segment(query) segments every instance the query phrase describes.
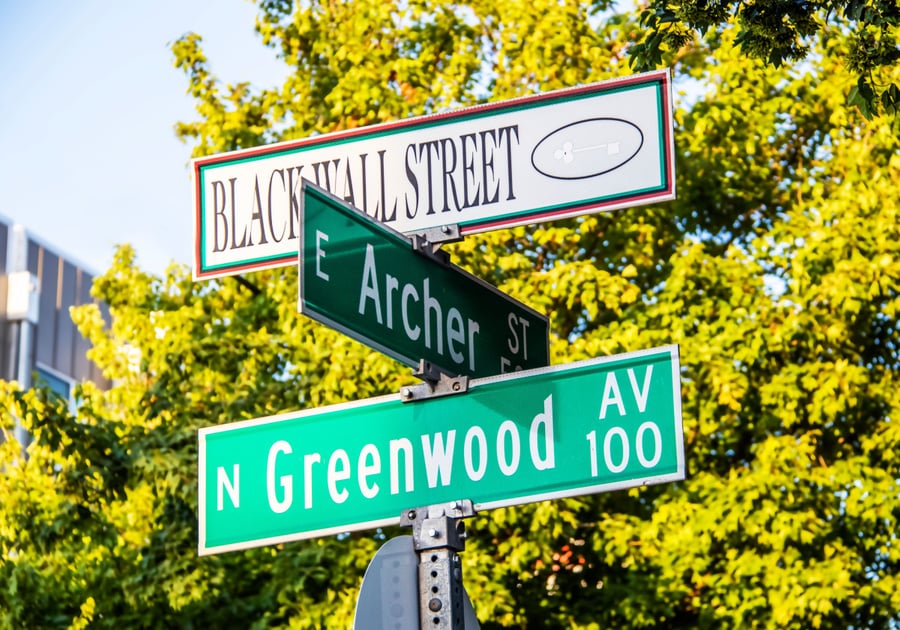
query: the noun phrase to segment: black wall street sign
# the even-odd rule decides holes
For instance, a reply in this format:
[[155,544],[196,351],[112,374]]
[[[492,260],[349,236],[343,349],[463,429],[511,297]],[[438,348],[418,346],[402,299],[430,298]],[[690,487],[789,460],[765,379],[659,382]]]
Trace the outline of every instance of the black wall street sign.
[[305,178],[403,234],[456,224],[466,234],[669,200],[675,197],[671,81],[668,70],[663,70],[459,110],[200,158],[193,160],[195,227],[194,278],[210,278],[294,264],[298,255],[300,189]]

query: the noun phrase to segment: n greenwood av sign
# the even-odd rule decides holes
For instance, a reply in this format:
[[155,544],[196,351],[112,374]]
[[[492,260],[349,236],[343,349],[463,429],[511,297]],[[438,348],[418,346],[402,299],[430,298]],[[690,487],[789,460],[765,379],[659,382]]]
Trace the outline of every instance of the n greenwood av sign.
[[301,181],[307,179],[403,234],[458,224],[462,234],[526,224],[666,200],[675,197],[671,89],[669,71],[657,71],[600,83],[459,110],[196,159],[192,162],[194,184],[195,244],[194,276],[199,279],[291,264],[297,259]]
[[478,510],[684,479],[685,474],[677,345],[473,381],[468,393],[403,404],[397,395],[201,429],[199,435],[199,554],[204,555],[399,523],[400,512],[411,507],[470,499]]

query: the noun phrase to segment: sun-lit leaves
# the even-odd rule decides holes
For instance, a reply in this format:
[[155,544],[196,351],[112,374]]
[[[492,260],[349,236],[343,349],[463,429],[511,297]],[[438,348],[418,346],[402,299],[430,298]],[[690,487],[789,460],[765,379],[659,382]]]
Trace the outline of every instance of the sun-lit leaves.
[[758,60],[776,69],[786,66],[800,66],[817,53],[817,45],[826,42],[833,28],[851,36],[849,49],[844,60],[845,68],[855,75],[855,86],[842,91],[848,103],[869,119],[882,114],[897,123],[897,109],[900,104],[900,92],[897,62],[900,58],[899,31],[900,15],[895,2],[876,0],[862,0],[790,2],[767,0],[748,3],[734,1],[700,2],[696,0],[655,0],[641,7],[641,23],[649,28],[640,41],[630,48],[631,62],[641,70],[663,65],[663,59],[676,57],[695,37],[732,30],[737,50],[749,60]]

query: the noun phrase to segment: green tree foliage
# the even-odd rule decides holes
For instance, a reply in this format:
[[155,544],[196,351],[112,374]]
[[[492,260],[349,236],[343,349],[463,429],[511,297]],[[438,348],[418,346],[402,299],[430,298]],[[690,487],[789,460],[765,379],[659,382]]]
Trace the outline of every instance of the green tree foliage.
[[[493,511],[473,518],[464,563],[466,585],[484,628],[717,627],[897,627],[900,607],[900,447],[897,316],[900,305],[900,145],[887,123],[861,118],[841,95],[857,81],[843,63],[856,44],[845,28],[824,25],[805,65],[773,67],[744,57],[740,28],[728,26],[690,43],[673,57],[680,94],[676,115],[677,200],[667,204],[473,236],[450,248],[454,260],[551,317],[554,364],[670,343],[680,343],[687,474],[685,482]],[[79,390],[77,417],[48,393],[3,386],[0,492],[0,627],[348,627],[362,573],[387,530],[197,558],[197,428],[391,392],[412,381],[408,369],[296,314],[296,271],[287,269],[195,284],[177,264],[160,279],[143,272],[126,246],[92,291],[109,305],[109,322],[90,305],[72,314],[94,347],[90,355],[115,383],[107,392],[86,384]],[[201,155],[627,74],[627,51],[642,36],[634,13],[593,14],[579,2],[488,0],[465,2],[261,2],[257,30],[291,71],[278,90],[220,85],[195,34],[174,43],[175,63],[187,76],[199,119],[177,127]],[[16,417],[34,434],[26,460],[10,434]]]
[[761,60],[777,69],[784,64],[805,60],[812,53],[818,63],[818,47],[838,29],[850,38],[844,60],[846,68],[855,76],[855,84],[846,92],[848,104],[855,106],[868,118],[880,113],[895,118],[900,108],[900,84],[897,80],[895,70],[900,60],[900,6],[893,0],[851,0],[836,2],[829,0],[786,2],[779,0],[708,2],[704,0],[649,0],[642,11],[641,22],[650,29],[641,41],[631,49],[632,60],[638,69],[661,65],[664,54],[678,51],[696,36],[712,30],[720,31],[736,28],[735,43],[748,58]]

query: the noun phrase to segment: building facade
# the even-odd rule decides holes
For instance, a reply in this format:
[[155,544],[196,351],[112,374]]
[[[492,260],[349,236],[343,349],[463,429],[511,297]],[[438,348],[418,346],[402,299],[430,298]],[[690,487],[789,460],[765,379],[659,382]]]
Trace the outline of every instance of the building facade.
[[[71,402],[75,383],[90,380],[102,385],[107,384],[101,372],[86,356],[91,344],[78,333],[69,311],[70,307],[95,302],[90,293],[93,276],[77,264],[44,245],[27,233],[24,226],[12,223],[0,217],[0,379],[17,382],[24,388],[33,387],[36,378]],[[27,434],[17,425],[16,437],[23,445],[27,443]]]

